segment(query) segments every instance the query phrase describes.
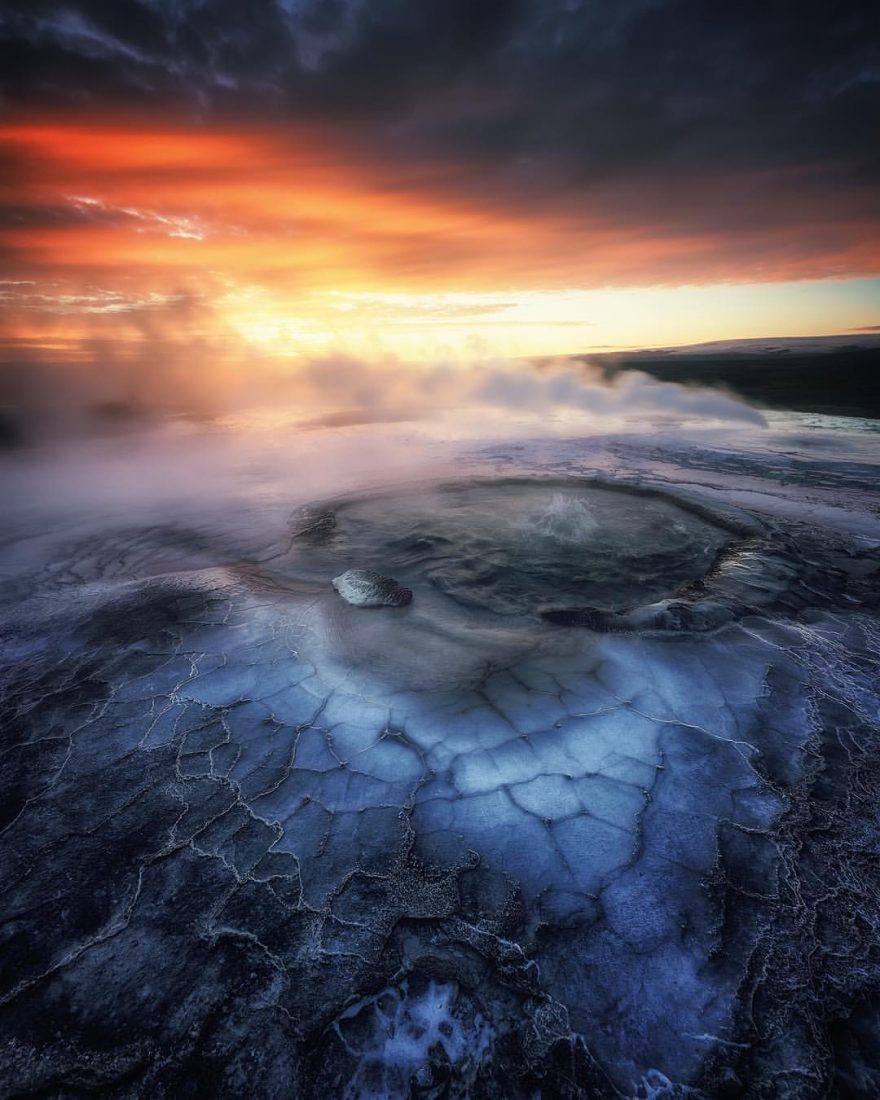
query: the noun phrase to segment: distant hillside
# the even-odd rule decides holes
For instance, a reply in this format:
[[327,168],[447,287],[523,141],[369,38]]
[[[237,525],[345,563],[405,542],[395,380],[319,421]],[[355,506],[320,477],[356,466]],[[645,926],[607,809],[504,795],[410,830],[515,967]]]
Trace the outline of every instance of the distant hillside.
[[880,341],[875,336],[855,339],[833,338],[813,338],[801,341],[772,340],[719,343],[677,349],[572,357],[601,365],[609,376],[627,369],[637,369],[665,381],[727,388],[753,403],[771,408],[880,419]]

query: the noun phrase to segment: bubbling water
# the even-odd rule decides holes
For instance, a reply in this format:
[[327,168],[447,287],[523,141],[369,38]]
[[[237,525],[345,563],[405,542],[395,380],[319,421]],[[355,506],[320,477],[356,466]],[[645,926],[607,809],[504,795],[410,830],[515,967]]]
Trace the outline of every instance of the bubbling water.
[[615,610],[661,599],[709,571],[731,533],[665,496],[616,490],[588,482],[506,479],[490,482],[468,482],[374,495],[334,504],[333,536],[317,549],[317,568],[370,568],[392,576],[415,591],[428,586],[462,607],[505,616],[534,615],[544,604],[583,604]]

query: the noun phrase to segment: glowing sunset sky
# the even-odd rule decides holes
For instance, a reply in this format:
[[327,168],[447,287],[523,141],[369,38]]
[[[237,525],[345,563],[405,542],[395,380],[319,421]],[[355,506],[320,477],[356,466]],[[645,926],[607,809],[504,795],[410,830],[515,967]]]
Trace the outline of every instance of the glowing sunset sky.
[[99,364],[167,355],[233,372],[258,359],[289,361],[332,351],[411,358],[562,353],[768,335],[804,335],[854,331],[880,322],[880,202],[877,185],[880,103],[879,27],[874,5],[805,3],[707,5],[691,0],[625,0],[619,3],[439,0],[409,4],[384,0],[278,0],[261,4],[106,0],[97,3],[8,3],[0,28],[2,93],[0,205],[2,356],[5,363]]

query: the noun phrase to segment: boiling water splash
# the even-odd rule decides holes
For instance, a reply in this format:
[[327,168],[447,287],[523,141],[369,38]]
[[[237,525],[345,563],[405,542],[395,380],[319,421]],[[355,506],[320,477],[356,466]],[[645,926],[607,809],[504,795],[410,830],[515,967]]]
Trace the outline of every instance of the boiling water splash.
[[562,545],[572,543],[583,548],[600,530],[601,525],[594,512],[584,498],[573,497],[562,492],[554,492],[545,506],[523,514],[519,522],[524,536],[534,535],[545,538]]

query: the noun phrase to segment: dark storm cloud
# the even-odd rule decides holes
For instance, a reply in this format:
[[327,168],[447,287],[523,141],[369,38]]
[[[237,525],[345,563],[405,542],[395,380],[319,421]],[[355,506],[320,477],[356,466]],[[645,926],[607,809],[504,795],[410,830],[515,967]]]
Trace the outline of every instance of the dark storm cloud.
[[88,0],[80,4],[11,4],[3,27],[5,87],[7,95],[98,97],[113,91],[133,99],[190,96],[198,104],[235,102],[260,108],[312,105],[313,109],[373,110],[398,104],[401,93],[417,94],[420,84],[441,84],[470,62],[496,47],[513,24],[518,5],[512,0],[428,0],[419,4],[368,4],[353,0],[280,0],[263,4],[162,2],[140,3],[135,0]]
[[[9,4],[0,33],[2,91],[9,105],[70,103],[94,107],[169,110],[198,119],[240,117],[255,123],[320,121],[409,167],[444,165],[450,191],[481,190],[500,202],[581,202],[595,194],[604,208],[655,209],[664,222],[699,228],[774,222],[789,190],[816,191],[814,206],[834,217],[834,195],[854,217],[876,218],[880,104],[880,10],[875,3],[761,0],[709,5],[702,0],[479,0],[277,0],[260,4],[190,0],[91,0],[67,4],[41,1]],[[780,177],[757,185],[758,196],[740,191],[743,173]],[[716,181],[709,192],[693,186],[704,174]]]
[[473,0],[280,0],[261,4],[102,0],[69,3],[9,3],[2,29],[6,96],[98,96],[112,89],[137,97],[191,95],[196,102],[234,99],[251,105],[350,111],[395,118],[417,133],[420,111],[426,110],[426,133],[491,154],[537,151],[574,154],[595,171],[686,146],[696,138],[713,151],[733,157],[760,150],[779,157],[805,143],[843,152],[864,138],[877,123],[880,19],[873,3],[742,1],[736,4],[707,4],[699,0],[617,0],[613,3]]

